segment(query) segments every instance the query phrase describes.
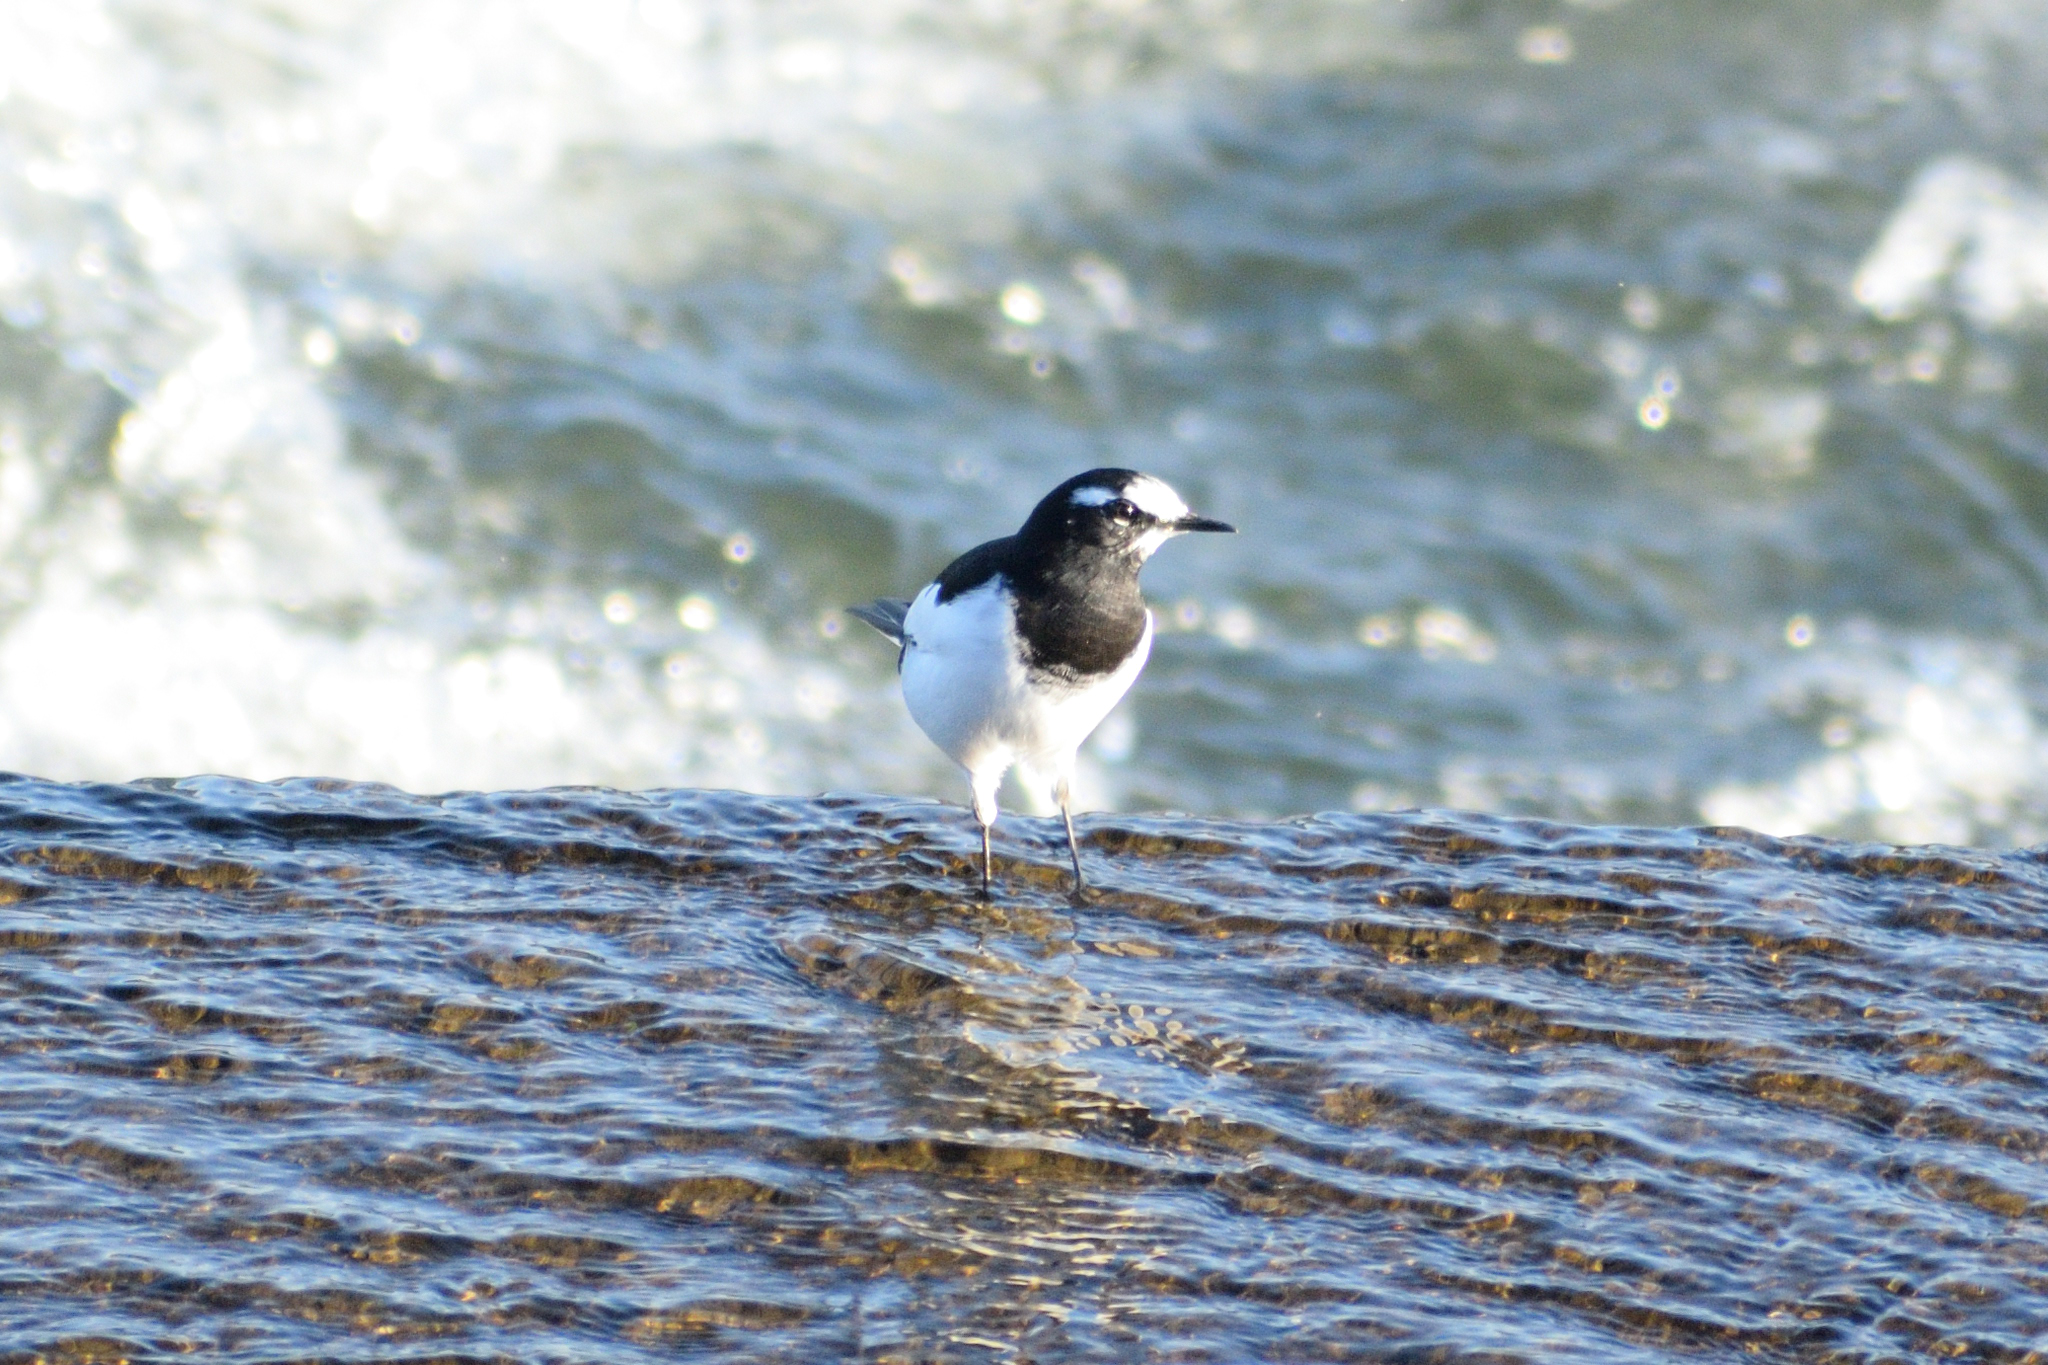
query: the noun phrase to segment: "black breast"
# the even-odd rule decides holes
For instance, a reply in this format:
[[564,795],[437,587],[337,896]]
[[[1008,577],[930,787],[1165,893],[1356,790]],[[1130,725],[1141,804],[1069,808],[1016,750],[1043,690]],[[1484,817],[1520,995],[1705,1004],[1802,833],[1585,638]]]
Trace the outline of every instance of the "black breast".
[[1068,545],[1053,553],[1036,553],[1016,536],[982,544],[958,558],[937,577],[940,604],[1000,576],[1010,596],[1027,667],[1032,673],[1077,682],[1112,673],[1125,662],[1144,636],[1146,612],[1138,586],[1138,562],[1128,556]]

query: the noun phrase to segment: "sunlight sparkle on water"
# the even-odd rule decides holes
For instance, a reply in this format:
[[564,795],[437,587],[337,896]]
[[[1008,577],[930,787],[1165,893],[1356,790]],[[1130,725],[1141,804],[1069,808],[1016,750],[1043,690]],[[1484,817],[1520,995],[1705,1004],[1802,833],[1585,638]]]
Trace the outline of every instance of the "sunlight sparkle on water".
[[927,308],[951,301],[958,292],[950,280],[933,269],[919,252],[906,246],[891,252],[887,262],[888,270],[901,289],[905,300],[914,307]]
[[1252,612],[1242,607],[1230,607],[1215,613],[1213,629],[1215,634],[1234,649],[1247,649],[1252,645],[1258,633],[1258,623]]
[[1367,616],[1359,623],[1357,635],[1360,642],[1374,648],[1384,648],[1400,641],[1404,632],[1401,620],[1391,615],[1382,613]]
[[1006,317],[1022,326],[1035,326],[1045,319],[1047,310],[1044,298],[1040,291],[1028,283],[1018,282],[1008,285],[1003,291],[1000,298],[1000,309]]
[[1517,53],[1523,61],[1535,64],[1558,64],[1570,61],[1573,55],[1573,43],[1569,31],[1560,26],[1544,25],[1529,28],[1523,31],[1517,40]]
[[303,341],[302,351],[309,363],[322,368],[332,364],[339,354],[338,342],[332,332],[324,327],[315,327],[307,332]]
[[1461,612],[1442,607],[1433,607],[1418,614],[1413,625],[1417,649],[1427,658],[1455,656],[1470,662],[1484,664],[1493,662],[1499,652],[1496,641]]
[[694,631],[708,631],[716,626],[718,619],[717,609],[711,601],[699,595],[691,595],[678,602],[677,614],[680,624],[687,629]]

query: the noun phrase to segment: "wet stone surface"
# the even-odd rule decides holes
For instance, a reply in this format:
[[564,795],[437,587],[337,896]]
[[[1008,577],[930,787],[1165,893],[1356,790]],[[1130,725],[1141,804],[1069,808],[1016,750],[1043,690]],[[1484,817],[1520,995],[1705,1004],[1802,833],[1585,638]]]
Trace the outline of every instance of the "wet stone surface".
[[882,799],[568,790],[431,798],[332,782],[67,786],[15,778],[0,787],[0,1225],[0,1359],[421,1360],[1734,1360],[2036,1359],[2048,1325],[2047,876],[2038,855],[1772,840],[1738,831],[1599,829],[1430,812],[1329,816],[1271,825],[1093,815],[1081,823],[1094,897],[1068,904],[1056,822],[1003,821],[996,903],[973,900],[975,839],[959,808]]

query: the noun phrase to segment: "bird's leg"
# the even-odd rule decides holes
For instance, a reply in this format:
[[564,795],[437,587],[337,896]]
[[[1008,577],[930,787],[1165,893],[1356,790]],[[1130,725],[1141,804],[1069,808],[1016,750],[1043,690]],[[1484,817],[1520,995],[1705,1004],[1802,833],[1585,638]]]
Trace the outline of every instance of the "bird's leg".
[[983,857],[981,900],[991,900],[992,868],[991,829],[998,812],[996,801],[996,786],[1003,775],[999,769],[992,773],[970,771],[972,794],[972,809],[980,827]]
[[1056,792],[1069,845],[1074,877],[1072,896],[1078,903],[1084,896],[1084,882],[1070,810],[1070,781],[1062,776],[1057,785]]

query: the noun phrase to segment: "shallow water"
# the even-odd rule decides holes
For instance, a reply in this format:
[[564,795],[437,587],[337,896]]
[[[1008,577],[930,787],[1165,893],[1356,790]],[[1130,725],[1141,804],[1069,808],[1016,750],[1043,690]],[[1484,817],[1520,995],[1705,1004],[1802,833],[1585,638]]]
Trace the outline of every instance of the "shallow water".
[[1772,839],[1737,831],[1604,829],[1436,813],[1334,815],[1276,825],[1095,815],[1081,822],[1094,898],[1068,905],[1056,821],[1005,820],[995,904],[972,900],[978,847],[959,808],[903,801],[576,789],[429,798],[334,782],[65,785],[15,778],[0,788],[5,1079],[0,1085],[3,1358],[278,1360],[1729,1360],[2040,1359],[2047,1305],[2047,873],[2038,855]]
[[1082,795],[1098,807],[1246,816],[1441,805],[1595,822],[1700,823],[2002,846],[2048,840],[2048,366],[2047,7],[2039,0],[1151,0],[84,0],[0,6],[0,465],[0,767],[78,780],[215,772],[380,779],[415,791],[598,783],[959,796],[959,781],[902,715],[885,646],[838,614],[848,602],[909,591],[1076,469],[1110,461],[1158,471],[1244,535],[1169,547],[1146,572],[1163,624],[1149,675],[1083,759]]

